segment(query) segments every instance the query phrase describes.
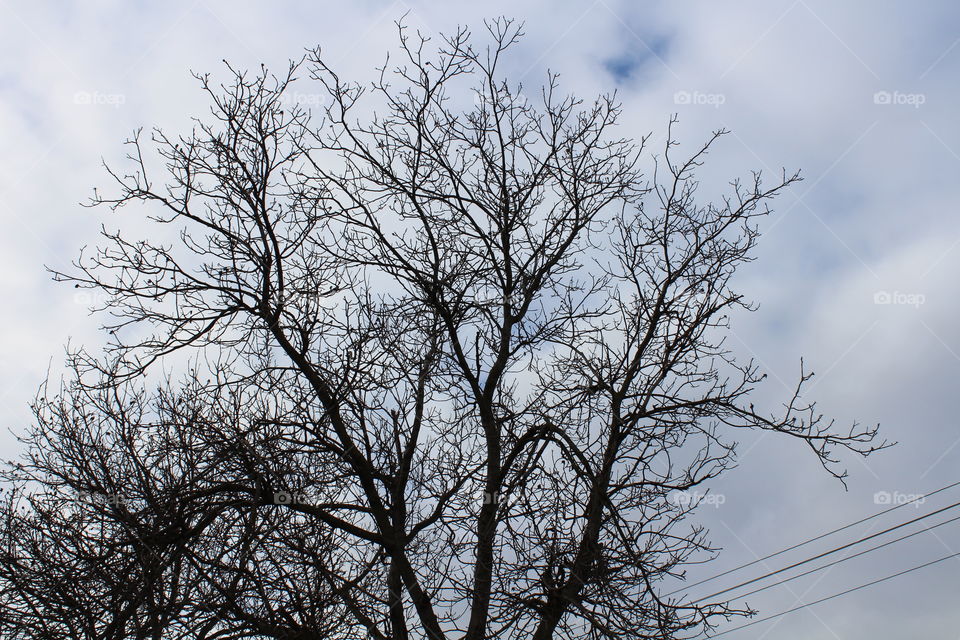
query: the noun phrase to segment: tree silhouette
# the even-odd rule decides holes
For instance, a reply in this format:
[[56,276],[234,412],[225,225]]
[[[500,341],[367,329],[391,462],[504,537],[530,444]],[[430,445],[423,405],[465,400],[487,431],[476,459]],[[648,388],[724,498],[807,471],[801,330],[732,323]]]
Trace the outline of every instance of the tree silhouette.
[[[800,398],[807,371],[778,415],[759,411],[746,399],[762,375],[753,362],[738,362],[722,344],[731,309],[751,307],[730,285],[737,266],[749,260],[768,201],[799,177],[785,173],[769,188],[754,174],[718,203],[698,203],[695,173],[721,130],[688,159],[676,160],[672,125],[649,178],[639,171],[650,141],[617,137],[618,104],[611,95],[588,103],[561,93],[554,74],[532,99],[501,76],[502,60],[522,34],[509,19],[488,22],[489,45],[475,49],[466,29],[444,38],[437,46],[400,28],[401,63],[387,63],[371,87],[343,81],[315,49],[281,76],[233,70],[227,86],[197,75],[213,107],[188,136],[136,135],[128,141],[130,168],[111,172],[115,195],[94,194],[95,205],[139,204],[150,226],[141,236],[104,229],[102,246],[56,278],[105,294],[109,343],[104,354],[72,353],[68,380],[39,394],[24,457],[7,468],[0,534],[0,627],[8,638],[273,638],[296,639],[676,638],[696,636],[720,617],[748,613],[725,603],[663,597],[662,582],[712,554],[705,533],[687,517],[696,504],[671,498],[715,477],[733,463],[732,433],[741,428],[771,430],[807,444],[828,472],[842,479],[837,450],[867,454],[879,448],[875,428],[838,430]],[[315,114],[291,96],[296,76],[304,71],[326,100]]]

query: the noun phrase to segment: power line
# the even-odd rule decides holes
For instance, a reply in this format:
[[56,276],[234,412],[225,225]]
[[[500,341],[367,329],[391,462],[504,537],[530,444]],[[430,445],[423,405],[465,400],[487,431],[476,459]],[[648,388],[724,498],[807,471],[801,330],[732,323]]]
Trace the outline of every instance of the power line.
[[801,542],[789,547],[754,560],[691,584],[666,594],[665,598],[717,579],[804,546],[891,512],[895,510],[960,485],[960,480],[926,494],[920,495],[908,501],[903,502],[861,519]]
[[886,581],[945,561],[955,557],[960,556],[959,552],[926,563],[846,590],[778,613],[751,622],[710,636],[712,638],[720,636],[736,631],[741,630],[772,619],[783,616],[796,611],[813,606]]
[[920,534],[929,532],[935,529],[953,522],[960,520],[960,516],[958,516],[924,529],[908,534],[857,553],[826,564],[818,567],[790,577],[736,596],[730,599],[739,600],[754,594],[786,583],[810,574],[858,557],[879,549]]
[[881,531],[840,546],[777,570],[769,572],[758,577],[748,580],[698,599],[698,601],[703,601],[764,579],[784,572],[864,542],[946,511],[960,506],[960,501],[932,512],[907,521]]

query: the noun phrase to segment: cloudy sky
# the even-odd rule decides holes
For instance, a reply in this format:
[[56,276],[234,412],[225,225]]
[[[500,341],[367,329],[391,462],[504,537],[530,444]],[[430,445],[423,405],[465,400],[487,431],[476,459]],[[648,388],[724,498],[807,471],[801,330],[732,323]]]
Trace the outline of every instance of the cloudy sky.
[[[817,372],[810,394],[837,423],[881,423],[883,436],[900,444],[865,461],[848,457],[849,491],[823,472],[803,445],[779,437],[742,435],[739,467],[710,488],[716,497],[699,512],[723,552],[717,561],[690,573],[693,582],[876,512],[891,503],[960,481],[960,432],[953,407],[960,370],[960,338],[956,326],[960,265],[960,120],[960,7],[948,1],[832,2],[809,0],[718,2],[449,2],[263,3],[205,0],[143,4],[101,0],[81,3],[0,3],[0,157],[0,293],[4,302],[0,338],[0,418],[9,431],[21,431],[29,421],[28,403],[49,369],[59,366],[67,342],[95,347],[104,342],[86,308],[89,299],[51,281],[44,267],[65,268],[110,216],[77,206],[105,181],[99,160],[120,159],[122,140],[140,125],[180,130],[207,105],[190,71],[221,73],[223,58],[238,66],[279,68],[317,44],[343,76],[368,80],[395,39],[394,21],[406,14],[407,24],[429,34],[503,14],[526,21],[526,38],[509,61],[511,78],[536,87],[548,68],[562,74],[563,88],[587,96],[616,89],[624,105],[623,134],[661,140],[670,113],[680,114],[679,138],[692,146],[721,126],[731,130],[703,170],[704,187],[710,194],[750,170],[802,169],[805,180],[777,201],[775,214],[765,221],[757,260],[740,273],[740,287],[761,306],[759,312],[736,320],[731,345],[771,374],[759,396],[772,402],[784,397],[799,372],[799,358]],[[725,636],[732,638],[882,640],[908,637],[955,638],[960,621],[960,557]],[[748,598],[763,618],[960,551],[960,521]],[[959,487],[689,592],[703,595],[958,501]],[[18,446],[6,430],[0,437],[4,457],[15,455]],[[898,534],[954,516],[950,511]]]

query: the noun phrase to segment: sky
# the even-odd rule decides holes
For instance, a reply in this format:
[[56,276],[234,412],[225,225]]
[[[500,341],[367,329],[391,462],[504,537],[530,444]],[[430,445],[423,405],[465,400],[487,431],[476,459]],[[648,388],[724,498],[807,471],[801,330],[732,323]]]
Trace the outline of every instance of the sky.
[[[880,423],[882,437],[899,444],[866,460],[845,456],[848,489],[825,473],[801,443],[772,435],[740,434],[739,466],[709,486],[712,497],[696,513],[722,551],[717,560],[689,573],[697,581],[960,480],[960,432],[954,405],[960,368],[960,336],[956,328],[960,263],[960,124],[955,115],[960,104],[960,6],[948,1],[891,1],[591,2],[311,2],[265,3],[205,0],[151,4],[100,0],[81,3],[0,2],[0,282],[5,311],[0,317],[0,452],[7,459],[19,451],[13,435],[30,425],[29,405],[43,379],[63,361],[65,344],[95,346],[105,342],[88,310],[91,295],[51,281],[47,268],[62,269],[118,215],[79,206],[106,177],[99,163],[123,158],[122,142],[139,126],[181,131],[208,106],[190,70],[224,75],[223,58],[236,66],[281,68],[317,44],[342,76],[368,81],[396,39],[394,21],[405,15],[407,24],[427,34],[448,31],[462,23],[478,31],[484,18],[506,15],[525,22],[526,37],[507,63],[509,78],[536,88],[549,70],[561,73],[562,88],[585,97],[616,90],[623,105],[622,134],[661,142],[671,113],[680,116],[676,132],[684,146],[700,144],[716,128],[730,129],[701,171],[704,195],[721,195],[727,182],[756,168],[775,175],[783,168],[801,170],[805,180],[776,200],[774,215],[764,220],[756,260],[738,273],[738,286],[760,309],[734,320],[730,345],[739,355],[754,358],[770,375],[756,395],[769,403],[786,398],[803,364],[817,373],[808,394],[838,426]],[[955,638],[960,621],[960,557],[724,636],[730,638],[890,640],[908,637]],[[763,618],[960,551],[960,521],[747,598]],[[701,596],[956,502],[959,487],[690,591]],[[940,520],[935,516],[900,534]]]

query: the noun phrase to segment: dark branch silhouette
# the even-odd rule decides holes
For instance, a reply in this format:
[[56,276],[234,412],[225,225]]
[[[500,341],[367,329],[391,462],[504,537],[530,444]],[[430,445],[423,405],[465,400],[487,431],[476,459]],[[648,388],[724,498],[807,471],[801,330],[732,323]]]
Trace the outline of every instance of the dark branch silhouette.
[[[371,87],[345,82],[315,50],[281,76],[233,70],[227,86],[198,75],[212,106],[188,136],[137,133],[129,142],[129,167],[111,171],[113,192],[95,192],[94,205],[140,205],[148,231],[103,231],[103,245],[56,278],[105,293],[109,347],[104,355],[72,354],[72,376],[57,390],[41,390],[25,457],[9,466],[0,534],[0,631],[8,638],[291,639],[685,638],[695,636],[722,618],[749,613],[722,601],[704,603],[663,596],[662,582],[712,554],[705,532],[687,518],[695,505],[671,500],[672,494],[699,486],[732,466],[737,429],[770,430],[806,444],[828,472],[843,480],[842,449],[866,455],[880,447],[875,428],[838,430],[800,396],[810,374],[802,368],[795,393],[775,415],[756,409],[747,397],[763,376],[753,362],[738,362],[723,345],[730,311],[752,307],[732,287],[733,274],[750,256],[770,200],[799,177],[784,173],[769,187],[755,173],[716,204],[698,202],[695,174],[721,130],[689,158],[677,160],[672,125],[649,178],[639,170],[650,145],[616,133],[620,108],[612,95],[588,102],[562,94],[554,74],[534,96],[502,78],[503,59],[522,32],[508,19],[488,23],[490,45],[476,50],[466,29],[433,44],[400,28],[402,61],[387,63]],[[317,114],[289,99],[295,82],[311,81],[327,99]]]

